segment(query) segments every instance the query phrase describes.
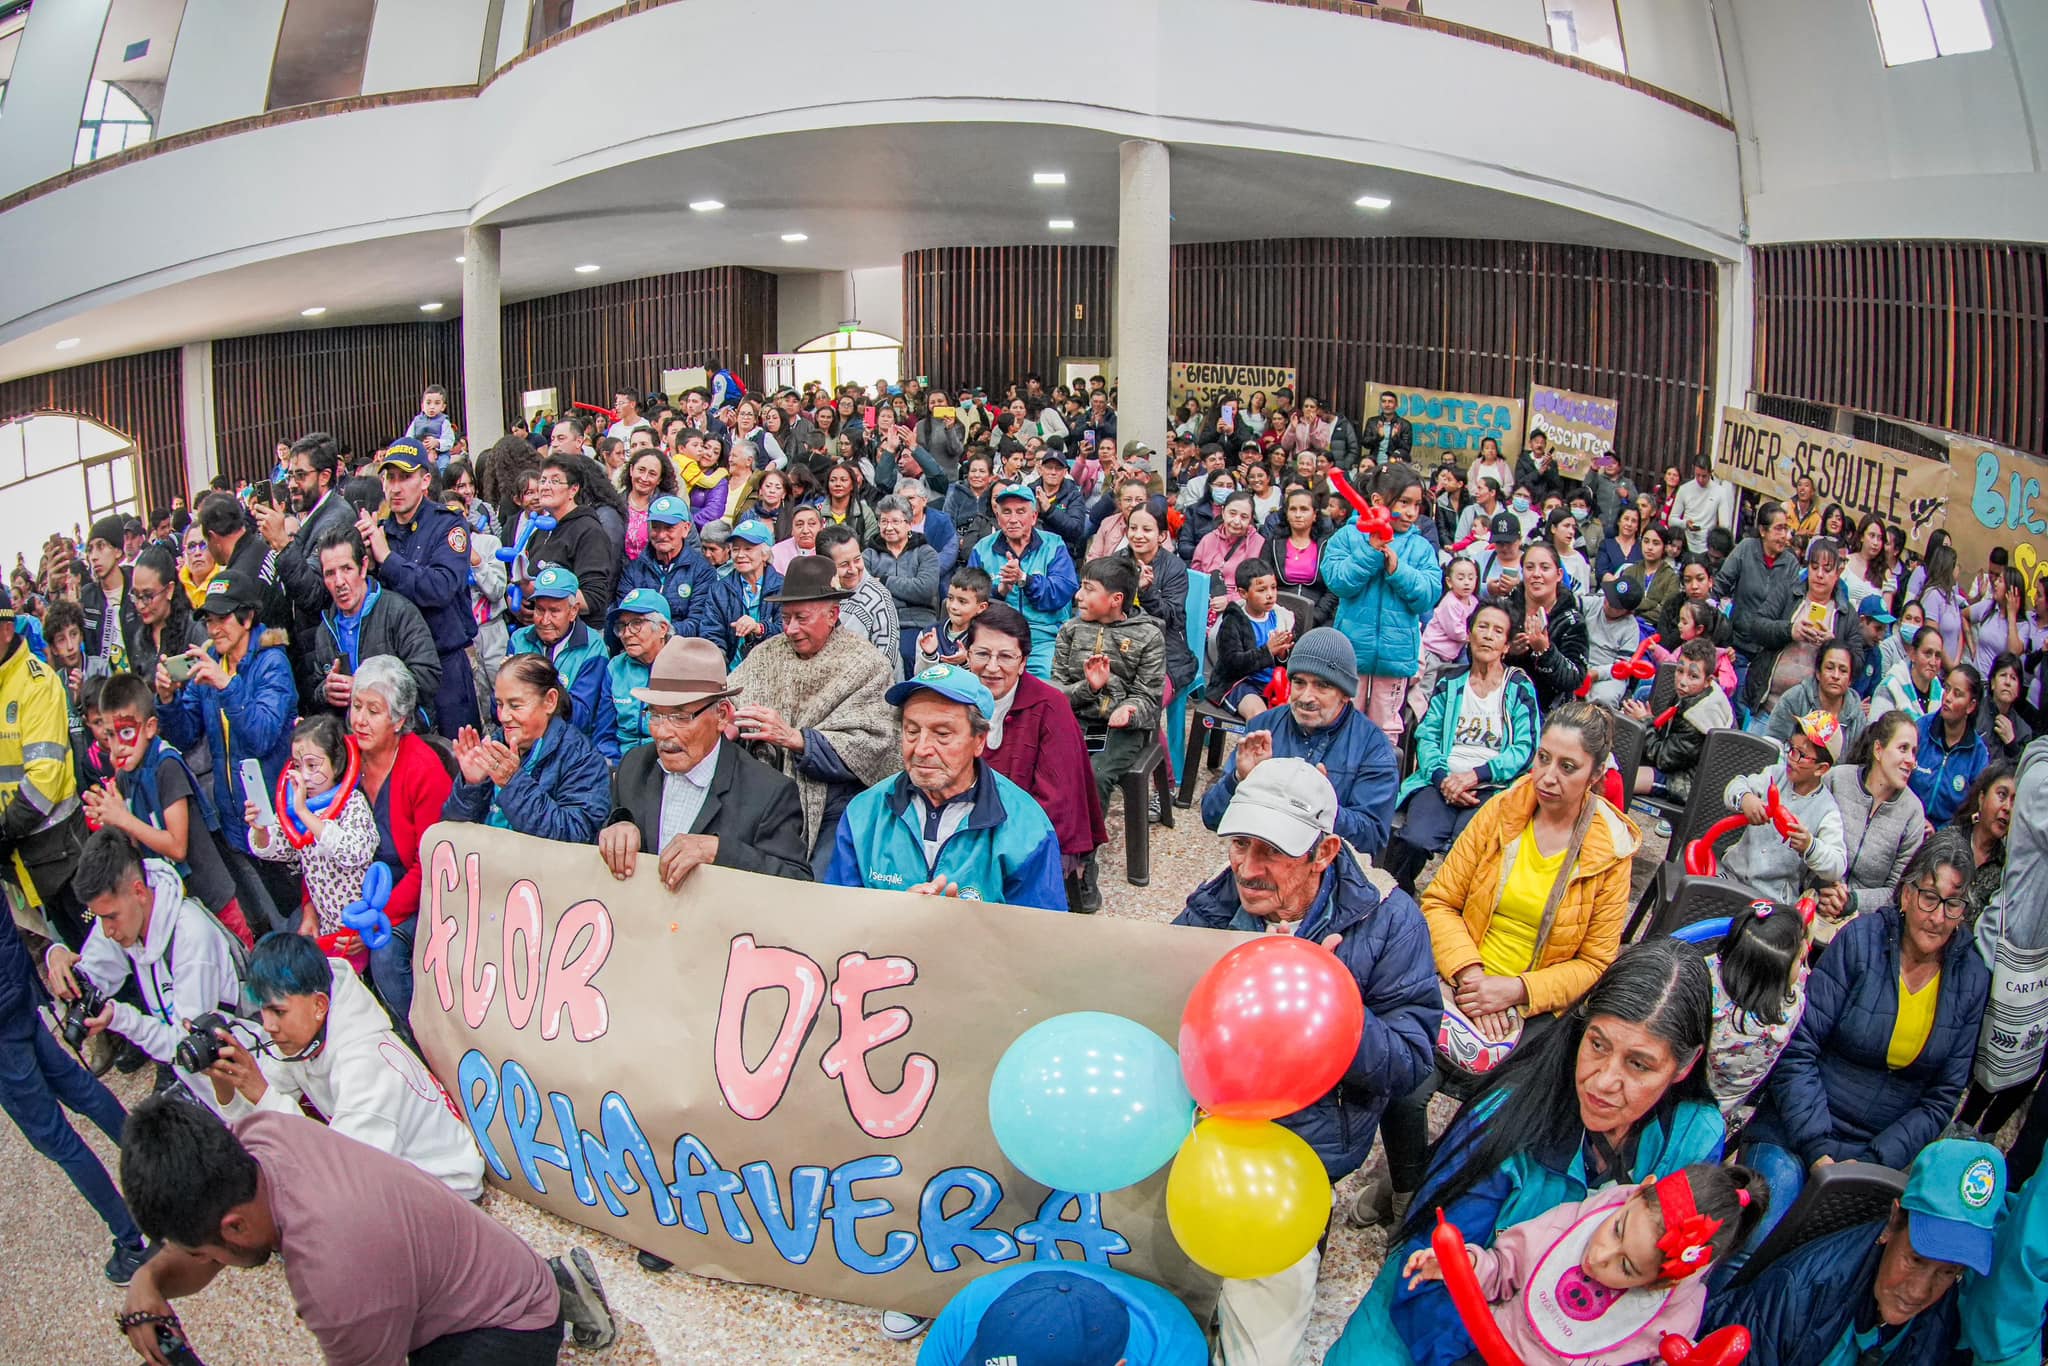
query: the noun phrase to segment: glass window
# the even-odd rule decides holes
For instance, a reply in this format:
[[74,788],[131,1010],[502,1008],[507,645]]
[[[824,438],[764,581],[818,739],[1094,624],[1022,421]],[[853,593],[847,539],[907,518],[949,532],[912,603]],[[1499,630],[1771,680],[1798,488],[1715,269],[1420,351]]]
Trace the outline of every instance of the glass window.
[[1552,50],[1577,56],[1619,72],[1627,72],[1621,31],[1614,0],[1545,0],[1546,18]]
[[573,0],[531,0],[526,48],[530,50],[569,27],[572,19]]
[[161,109],[174,46],[184,7],[183,0],[111,0],[80,122],[73,164],[81,165],[151,140]]
[[86,419],[65,414],[41,413],[0,424],[0,493],[12,515],[0,524],[0,558],[10,565],[19,554],[33,566],[40,561],[44,537],[54,528],[80,529],[102,515],[138,513],[134,446],[127,438]]
[[1988,50],[1992,45],[1992,37],[1981,0],[1870,0],[1885,65],[1894,66],[1946,56]]
[[4,105],[6,91],[30,9],[29,0],[0,0],[0,105]]
[[275,109],[355,96],[361,94],[376,0],[287,0],[273,62],[266,109]]

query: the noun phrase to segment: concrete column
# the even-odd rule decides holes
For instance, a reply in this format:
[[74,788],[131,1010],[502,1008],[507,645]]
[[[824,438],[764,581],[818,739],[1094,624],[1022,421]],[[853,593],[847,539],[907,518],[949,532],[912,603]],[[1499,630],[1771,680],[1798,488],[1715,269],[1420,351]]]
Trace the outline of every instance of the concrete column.
[[1120,215],[1113,339],[1114,380],[1120,394],[1117,403],[1119,445],[1140,439],[1160,453],[1154,467],[1162,467],[1168,412],[1167,398],[1171,207],[1169,150],[1162,142],[1130,139],[1120,144]]
[[167,507],[172,496],[185,496],[188,509],[195,505],[195,497],[220,470],[218,454],[218,433],[212,369],[212,341],[199,341],[181,346],[181,430],[185,486],[181,489],[147,490],[150,502]]
[[463,408],[459,430],[466,434],[473,457],[504,436],[507,411],[503,384],[500,282],[500,228],[478,224],[465,230],[462,327],[464,367]]
[[1746,408],[1754,374],[1755,325],[1753,253],[1744,245],[1739,260],[1721,263],[1717,271],[1716,408],[1714,430],[1717,435],[1719,407]]

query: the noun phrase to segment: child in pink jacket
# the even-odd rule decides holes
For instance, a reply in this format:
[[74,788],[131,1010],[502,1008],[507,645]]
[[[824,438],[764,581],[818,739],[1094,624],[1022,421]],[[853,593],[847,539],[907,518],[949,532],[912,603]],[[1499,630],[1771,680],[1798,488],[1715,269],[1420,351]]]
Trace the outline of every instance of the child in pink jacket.
[[[1768,1205],[1763,1179],[1745,1167],[1701,1163],[1638,1186],[1615,1185],[1500,1232],[1491,1248],[1466,1248],[1479,1283],[1502,1335],[1528,1366],[1551,1361],[1579,1366],[1618,1366],[1659,1360],[1659,1340],[1669,1332],[1691,1339],[1699,1330],[1708,1293],[1702,1272],[1749,1233]],[[1412,1255],[1403,1270],[1412,1288],[1423,1281],[1443,1279],[1434,1252],[1426,1247]]]
[[1469,622],[1478,604],[1478,566],[1472,559],[1461,557],[1453,559],[1444,570],[1446,590],[1422,629],[1418,673],[1407,694],[1410,708],[1419,719],[1425,712],[1436,678],[1461,660],[1469,644]]

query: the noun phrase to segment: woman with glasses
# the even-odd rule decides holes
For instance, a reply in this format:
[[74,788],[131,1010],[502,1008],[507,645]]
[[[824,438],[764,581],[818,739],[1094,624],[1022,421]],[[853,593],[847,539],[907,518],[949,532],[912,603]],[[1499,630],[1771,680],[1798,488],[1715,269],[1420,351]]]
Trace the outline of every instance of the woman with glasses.
[[1808,978],[1808,1006],[1769,1079],[1758,1111],[1746,1131],[1740,1160],[1768,1177],[1771,1209],[1749,1242],[1753,1250],[1794,1203],[1810,1172],[1832,1162],[1865,1161],[1901,1170],[1946,1127],[1969,1079],[1991,978],[1968,933],[1959,933],[1968,910],[1967,885],[1975,867],[1967,839],[1944,829],[1923,844],[1896,888],[1896,905],[1846,923]]
[[221,568],[213,556],[199,524],[195,519],[182,534],[182,554],[178,577],[189,607],[196,611],[204,601],[211,583]]
[[180,576],[169,551],[160,545],[149,545],[139,554],[131,570],[129,592],[122,604],[122,632],[131,671],[146,680],[154,680],[157,662],[166,655],[178,655],[207,643],[207,636],[186,593],[181,590]]
[[1032,646],[1032,627],[1017,610],[997,601],[974,620],[967,637],[967,667],[988,687],[996,705],[983,757],[994,770],[1029,792],[1052,822],[1061,848],[1069,910],[1080,912],[1099,908],[1084,903],[1080,870],[1092,852],[1107,841],[1104,817],[1081,727],[1063,693],[1025,670]]

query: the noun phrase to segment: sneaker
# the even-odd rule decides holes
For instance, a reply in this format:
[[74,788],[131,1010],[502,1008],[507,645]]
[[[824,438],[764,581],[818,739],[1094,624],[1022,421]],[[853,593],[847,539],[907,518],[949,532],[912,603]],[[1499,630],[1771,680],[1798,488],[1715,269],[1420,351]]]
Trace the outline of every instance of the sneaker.
[[1674,830],[1669,820],[1660,818],[1657,822],[1655,827],[1657,835],[1668,840],[1673,835]]
[[1150,823],[1157,824],[1162,822],[1164,815],[1164,808],[1162,799],[1158,791],[1155,789],[1150,793],[1148,815]]
[[1394,1190],[1388,1170],[1384,1165],[1377,1165],[1347,1211],[1347,1223],[1356,1228],[1391,1227],[1403,1222],[1414,1192]]
[[583,1247],[576,1247],[565,1257],[548,1258],[558,1287],[562,1317],[570,1325],[572,1342],[579,1350],[600,1351],[612,1346],[617,1337],[617,1328],[590,1255]]
[[674,1263],[648,1251],[636,1249],[636,1260],[643,1269],[653,1273],[666,1273],[673,1269]]
[[108,1281],[114,1285],[124,1287],[129,1285],[137,1271],[148,1261],[154,1250],[146,1245],[127,1245],[115,1239],[113,1253],[104,1266],[104,1273]]
[[881,1320],[881,1331],[884,1337],[897,1341],[908,1341],[913,1340],[925,1333],[931,1322],[930,1318],[920,1317],[897,1311],[884,1311]]

